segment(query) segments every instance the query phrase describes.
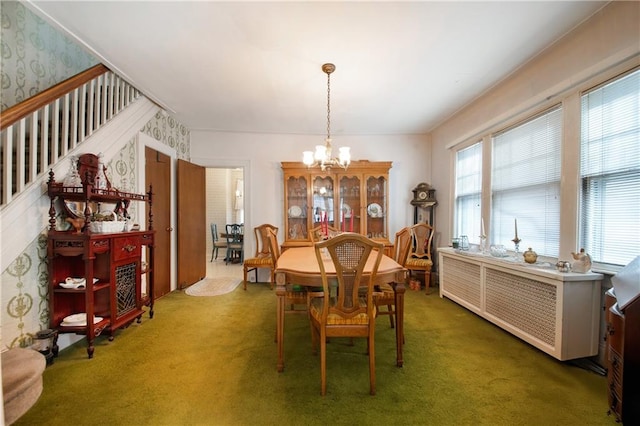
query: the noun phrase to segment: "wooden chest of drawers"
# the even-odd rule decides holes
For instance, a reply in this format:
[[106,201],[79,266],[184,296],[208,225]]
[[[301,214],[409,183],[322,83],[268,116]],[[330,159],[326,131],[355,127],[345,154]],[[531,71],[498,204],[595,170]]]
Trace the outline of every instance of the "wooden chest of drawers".
[[640,374],[640,298],[628,304],[622,311],[617,305],[615,295],[611,289],[605,294],[607,340],[608,384],[608,401],[611,413],[615,415],[617,420],[627,424],[640,424],[640,384],[637,379]]

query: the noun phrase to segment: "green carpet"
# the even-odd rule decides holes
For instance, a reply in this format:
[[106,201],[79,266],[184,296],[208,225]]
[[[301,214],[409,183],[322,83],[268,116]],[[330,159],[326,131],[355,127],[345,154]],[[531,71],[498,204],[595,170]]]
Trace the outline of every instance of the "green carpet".
[[16,423],[22,425],[324,425],[410,424],[415,425],[615,425],[614,417],[607,415],[606,378],[552,358],[448,300],[418,292],[407,292],[405,326],[406,339],[404,368],[395,367],[395,341],[386,316],[378,319],[376,333],[377,396],[368,395],[368,372],[365,341],[357,339],[352,347],[347,340],[333,339],[328,346],[327,396],[320,397],[319,357],[311,354],[309,325],[305,315],[287,315],[285,322],[285,372],[276,372],[275,315],[275,293],[265,284],[251,284],[246,292],[239,287],[231,293],[216,297],[191,297],[176,291],[157,301],[154,316],[117,333],[113,343],[103,336],[97,339],[94,359],[87,359],[84,341],[64,350],[44,374],[44,391],[37,404]]

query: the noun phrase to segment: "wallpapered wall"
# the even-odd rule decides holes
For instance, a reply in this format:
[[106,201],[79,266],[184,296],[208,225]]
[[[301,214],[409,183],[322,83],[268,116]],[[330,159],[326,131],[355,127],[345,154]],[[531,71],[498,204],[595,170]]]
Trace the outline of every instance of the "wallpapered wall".
[[[95,59],[84,53],[80,47],[74,44],[19,3],[2,1],[2,109],[21,101],[97,63]],[[1,274],[1,320],[0,350],[18,346],[29,346],[36,332],[49,327],[48,290],[48,278],[46,252],[47,239],[45,228],[42,233],[35,241],[16,241],[26,247],[22,252]],[[165,113],[159,111],[140,131],[175,150],[178,158],[186,160],[190,159],[190,131],[184,125]],[[113,158],[104,159],[109,179],[115,187],[141,193],[145,188],[139,188],[138,178],[136,136],[132,137]],[[139,213],[145,210],[138,203],[132,203],[129,211],[134,221],[140,221]],[[55,180],[63,180],[62,175]]]
[[[30,345],[36,332],[49,327],[48,288],[48,276],[46,252],[47,240],[46,228],[33,242],[24,241],[26,248],[2,273],[0,277],[2,286],[1,295],[2,314],[1,319],[1,350],[18,346],[24,347]],[[144,192],[144,188],[139,188],[137,166],[138,162],[135,136],[112,158],[105,161],[108,179],[116,188],[125,189],[140,193]],[[147,123],[141,131],[153,137],[160,142],[175,149],[179,158],[188,160],[190,132],[185,126],[159,112],[154,118]],[[140,215],[144,210],[142,204],[135,202],[130,205],[129,213],[134,222],[142,222]],[[65,177],[61,176],[55,180],[61,180]]]
[[0,67],[1,71],[1,110],[8,108],[98,63],[95,58],[32,12],[21,3],[16,1],[3,1],[1,9],[1,27],[0,31],[1,47]]

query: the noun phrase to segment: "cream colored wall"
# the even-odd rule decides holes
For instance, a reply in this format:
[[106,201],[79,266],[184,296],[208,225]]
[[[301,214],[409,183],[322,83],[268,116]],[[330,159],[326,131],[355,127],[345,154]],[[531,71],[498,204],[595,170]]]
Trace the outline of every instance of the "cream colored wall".
[[[282,161],[301,161],[302,151],[312,149],[315,145],[324,141],[324,135],[255,134],[214,132],[191,130],[191,162],[207,167],[244,167],[245,193],[245,229],[250,229],[263,223],[271,223],[284,230]],[[390,174],[390,233],[394,233],[401,228],[412,223],[413,211],[409,202],[412,195],[412,190],[418,182],[431,182],[430,153],[428,139],[425,135],[347,136],[333,135],[334,148],[341,146],[350,146],[353,158],[374,161],[392,161],[393,165]],[[245,253],[254,253],[256,244],[252,241],[252,246],[245,247]]]
[[639,64],[640,48],[640,2],[613,2],[554,45],[550,47],[505,80],[441,125],[432,131],[432,167],[434,171],[432,185],[436,188],[439,202],[436,212],[436,221],[444,239],[440,245],[446,245],[451,237],[453,191],[452,168],[453,160],[451,146],[472,143],[537,111],[561,102],[567,114],[564,125],[562,226],[561,257],[569,256],[569,248],[575,250],[575,220],[577,209],[577,159],[579,143],[579,116],[575,113],[579,106],[579,92],[597,84]]

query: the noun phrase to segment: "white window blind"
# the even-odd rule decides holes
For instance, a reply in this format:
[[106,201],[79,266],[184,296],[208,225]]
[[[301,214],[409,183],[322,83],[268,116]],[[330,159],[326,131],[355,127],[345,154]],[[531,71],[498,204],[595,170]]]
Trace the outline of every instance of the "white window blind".
[[581,100],[581,176],[582,180],[580,234],[581,245],[596,263],[624,266],[640,254],[640,69],[585,93]]
[[456,162],[455,171],[456,175],[455,192],[455,209],[454,213],[455,223],[453,236],[467,235],[471,243],[480,244],[479,236],[481,232],[481,202],[482,180],[482,143],[478,142],[471,146],[461,150],[456,153]]
[[559,106],[514,127],[493,136],[492,153],[492,178],[491,186],[492,198],[490,243],[495,244],[502,244],[509,249],[514,249],[515,225],[516,218],[521,252],[531,247],[540,255],[557,257],[559,252],[561,147],[562,131],[562,110]]

